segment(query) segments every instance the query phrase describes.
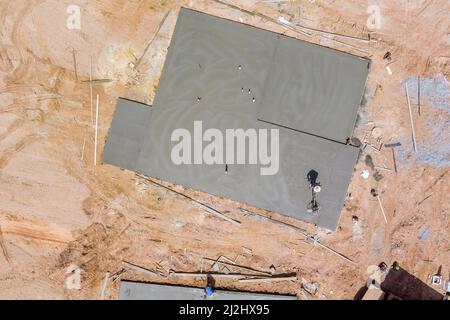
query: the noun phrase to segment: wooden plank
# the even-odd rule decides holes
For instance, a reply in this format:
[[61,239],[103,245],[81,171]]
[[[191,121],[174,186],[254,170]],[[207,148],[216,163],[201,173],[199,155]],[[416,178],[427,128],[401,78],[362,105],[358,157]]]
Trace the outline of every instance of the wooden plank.
[[294,281],[298,280],[296,276],[283,277],[279,277],[273,276],[275,277],[267,278],[257,278],[243,279],[239,279],[239,281],[248,282],[266,282],[285,281]]
[[134,66],[135,70],[139,65],[146,54],[149,48],[158,34],[160,30],[167,18],[171,10],[168,10],[164,16],[157,29],[150,41],[147,44],[143,52],[140,57],[137,61]]
[[250,271],[255,272],[269,276],[271,276],[273,275],[269,272],[267,272],[259,270],[244,266],[235,264],[236,263],[231,263],[217,260],[205,257],[203,257],[203,259],[214,262],[224,264],[246,270]]
[[102,286],[100,294],[100,300],[104,300],[105,296],[105,294],[108,282],[110,275],[110,273],[108,272],[106,272],[104,280]]
[[82,83],[93,83],[91,84],[100,83],[108,83],[113,81],[110,79],[92,79],[92,81],[90,80],[83,80]]
[[378,201],[379,205],[381,209],[382,214],[384,218],[386,224],[388,223],[384,209],[383,204],[382,206],[381,200],[378,194],[376,197]]
[[420,81],[420,76],[418,76],[418,113],[420,117],[421,113],[421,105],[420,96],[421,92]]
[[87,128],[84,129],[83,140],[82,148],[81,157],[81,161],[84,161],[85,153],[86,137],[87,132]]
[[73,60],[74,67],[74,71],[76,79],[76,81],[79,81],[77,69],[77,65],[76,58],[75,50],[76,49],[72,48]]
[[97,152],[98,134],[98,127],[99,109],[99,96],[97,93],[96,100],[96,114],[95,123],[95,127],[94,150],[94,166],[98,165],[97,164]]
[[417,148],[415,132],[413,118],[411,108],[409,95],[407,83],[405,83],[405,88],[407,100],[409,112],[409,116],[412,133],[413,141],[413,149],[415,153],[417,150]]
[[92,76],[92,55],[90,58],[90,76],[89,80],[90,88],[90,108],[91,122],[93,125],[93,93]]
[[397,167],[395,153],[394,148],[390,149],[392,150],[393,163],[395,172],[396,173],[398,172]]
[[[244,278],[249,277],[253,278],[256,276],[253,274],[249,274],[231,273],[227,274],[215,273],[208,273],[188,272],[182,272],[170,270],[170,275],[180,276],[187,277],[208,277],[210,276],[214,278]],[[260,276],[263,277],[265,276]]]

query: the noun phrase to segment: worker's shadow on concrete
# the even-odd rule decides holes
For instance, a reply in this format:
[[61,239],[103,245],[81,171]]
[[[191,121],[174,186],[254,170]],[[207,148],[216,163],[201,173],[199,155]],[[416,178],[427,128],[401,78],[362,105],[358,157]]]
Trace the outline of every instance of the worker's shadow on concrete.
[[309,171],[307,175],[307,179],[313,187],[314,186],[315,186],[317,182],[318,174],[318,172],[312,169],[312,170]]

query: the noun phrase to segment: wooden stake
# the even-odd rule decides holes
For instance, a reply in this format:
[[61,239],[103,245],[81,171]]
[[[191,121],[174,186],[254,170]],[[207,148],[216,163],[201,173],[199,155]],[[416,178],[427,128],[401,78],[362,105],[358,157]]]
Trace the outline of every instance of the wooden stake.
[[420,95],[420,76],[418,76],[418,113],[420,117],[421,114],[421,110]]
[[237,281],[254,282],[264,282],[283,281],[294,281],[298,280],[297,277],[298,276],[292,276],[288,277],[280,277],[262,278],[256,278],[244,279],[240,279]]
[[74,71],[76,79],[76,81],[80,80],[78,79],[77,66],[76,57],[74,48],[72,48],[73,50],[73,57]]
[[376,197],[378,201],[379,205],[381,209],[381,211],[383,215],[385,222],[387,225],[387,220],[384,209],[382,205],[381,200],[378,194]]
[[100,295],[100,300],[104,300],[105,294],[105,293],[107,286],[110,275],[110,274],[108,271],[105,275],[105,276],[102,287]]
[[93,115],[93,93],[92,76],[92,55],[90,58],[90,76],[89,80],[90,86],[90,105],[91,121],[92,125],[94,124]]
[[96,100],[96,110],[95,129],[95,137],[94,156],[94,167],[97,163],[97,151],[98,133],[98,126],[99,108],[99,96],[97,93]]
[[396,174],[397,172],[397,168],[395,154],[394,148],[392,148],[392,152],[393,160],[394,170]]
[[411,127],[413,140],[413,149],[415,153],[417,150],[416,145],[416,140],[414,126],[412,114],[410,102],[409,96],[407,83],[405,83],[405,87],[407,100],[408,104],[409,114]]
[[82,151],[81,156],[81,160],[84,161],[85,150],[86,140],[86,133],[87,129],[86,128],[84,129],[83,140]]

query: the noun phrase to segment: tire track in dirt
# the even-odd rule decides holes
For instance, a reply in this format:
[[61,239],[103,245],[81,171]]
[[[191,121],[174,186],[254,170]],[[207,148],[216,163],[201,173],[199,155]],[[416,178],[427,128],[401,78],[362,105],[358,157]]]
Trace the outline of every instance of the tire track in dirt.
[[9,234],[16,235],[28,238],[32,238],[37,240],[41,240],[46,242],[66,244],[73,240],[72,234],[66,230],[53,223],[46,222],[39,219],[28,216],[25,216],[19,212],[0,211],[0,224],[4,235]]
[[22,139],[13,146],[11,147],[6,148],[2,153],[1,157],[0,158],[0,170],[4,168],[8,163],[9,160],[15,155],[29,145],[39,139],[39,137],[35,136],[31,136],[29,135]]

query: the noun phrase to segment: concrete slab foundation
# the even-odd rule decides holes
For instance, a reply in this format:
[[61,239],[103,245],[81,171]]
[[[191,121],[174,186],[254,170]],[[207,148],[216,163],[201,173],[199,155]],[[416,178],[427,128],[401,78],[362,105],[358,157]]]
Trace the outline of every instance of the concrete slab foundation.
[[[103,156],[104,162],[164,180],[176,183],[304,220],[332,230],[336,228],[359,149],[344,143],[352,134],[358,105],[361,98],[368,70],[368,61],[351,55],[286,37],[275,33],[187,9],[181,9],[153,106],[151,108],[120,99],[116,111]],[[225,159],[217,164],[175,164],[171,153],[179,143],[171,138],[176,129],[185,129],[192,137],[196,136],[195,123],[201,123],[201,135],[209,129],[216,129],[225,134],[227,129],[255,130],[259,133],[267,129],[270,147],[273,129],[279,134],[279,169],[274,175],[261,175],[263,168],[268,166],[260,163],[248,164],[250,144],[246,144],[246,164],[236,164]],[[318,196],[321,211],[316,215],[306,212],[312,196],[307,174],[314,171],[323,189]],[[194,137],[189,144],[194,151],[196,143]],[[225,140],[218,143],[226,150],[228,145]],[[200,141],[202,148],[210,143]]]

